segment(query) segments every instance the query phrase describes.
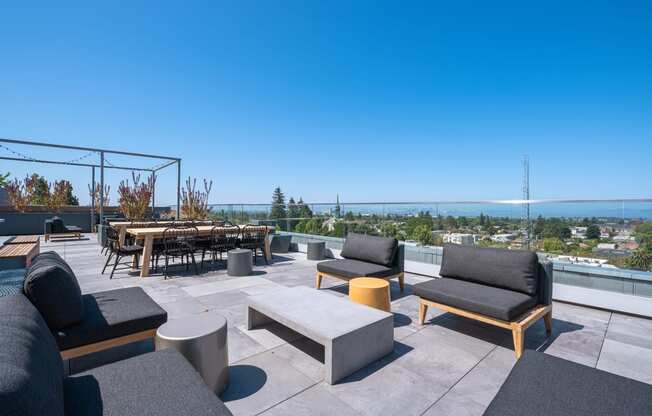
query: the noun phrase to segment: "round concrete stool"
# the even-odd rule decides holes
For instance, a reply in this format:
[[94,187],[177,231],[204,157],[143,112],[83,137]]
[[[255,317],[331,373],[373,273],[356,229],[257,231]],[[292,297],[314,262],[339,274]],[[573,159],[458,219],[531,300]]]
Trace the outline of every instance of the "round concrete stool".
[[227,334],[227,323],[225,318],[217,314],[209,312],[180,319],[171,320],[158,328],[155,340],[156,350],[168,348],[173,348],[180,352],[193,366],[200,374],[208,387],[219,395],[224,391],[228,383],[228,357]]
[[247,249],[236,249],[228,251],[227,266],[227,274],[230,276],[246,276],[251,274],[252,270],[252,251]]
[[325,256],[326,247],[325,246],[325,242],[309,241],[307,244],[307,260],[324,260]]
[[363,304],[371,307],[389,312],[391,312],[389,282],[383,279],[373,278],[354,278],[349,281],[349,299],[357,303]]

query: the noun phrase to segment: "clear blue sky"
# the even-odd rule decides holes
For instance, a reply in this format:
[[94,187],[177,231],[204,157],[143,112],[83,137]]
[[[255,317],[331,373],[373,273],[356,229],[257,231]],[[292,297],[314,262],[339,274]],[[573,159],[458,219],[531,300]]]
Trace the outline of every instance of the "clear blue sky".
[[[520,198],[520,157],[527,152],[532,160],[532,197],[647,197],[651,196],[652,113],[652,7],[649,2],[545,2],[534,7],[530,2],[301,2],[268,1],[192,2],[165,4],[159,2],[47,3],[17,2],[3,5],[0,15],[0,137],[31,138],[53,142],[167,154],[183,158],[183,174],[214,180],[211,202],[269,202],[273,188],[279,184],[286,194],[312,201],[332,201],[338,192],[344,201]],[[52,178],[69,178],[86,200],[87,169],[62,169],[1,161],[0,169],[20,175],[35,170]],[[173,170],[159,178],[159,201],[173,203],[175,174]],[[46,155],[64,160],[83,155],[50,152]],[[108,174],[114,193],[121,173]],[[29,151],[28,156],[44,156],[43,152]]]

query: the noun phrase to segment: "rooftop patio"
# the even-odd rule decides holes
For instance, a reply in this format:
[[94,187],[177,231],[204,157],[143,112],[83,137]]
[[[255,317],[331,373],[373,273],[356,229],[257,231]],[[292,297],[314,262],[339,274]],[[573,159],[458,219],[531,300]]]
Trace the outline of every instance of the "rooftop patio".
[[[41,251],[55,250],[72,266],[84,293],[139,285],[168,312],[169,320],[210,311],[223,315],[227,319],[230,367],[230,385],[221,398],[235,415],[399,414],[404,415],[481,414],[491,401],[516,361],[509,331],[433,310],[426,325],[418,325],[418,304],[410,285],[431,279],[406,273],[406,292],[401,293],[395,281],[391,283],[395,346],[393,354],[363,369],[334,385],[323,383],[323,347],[279,325],[247,331],[245,300],[247,296],[265,293],[286,286],[314,286],[316,262],[308,261],[303,253],[275,254],[273,264],[265,265],[261,259],[250,277],[229,277],[222,264],[197,276],[178,267],[174,277],[165,280],[159,273],[143,279],[126,271],[117,272],[112,280],[100,274],[104,261],[94,235],[88,235],[86,240],[42,242]],[[553,335],[547,338],[542,320],[526,331],[526,347],[647,383],[652,383],[652,320],[557,302],[553,308]],[[146,342],[76,359],[70,363],[70,371],[75,372],[153,348],[151,343]],[[322,284],[323,290],[337,296],[346,296],[348,289],[342,282],[325,278]]]

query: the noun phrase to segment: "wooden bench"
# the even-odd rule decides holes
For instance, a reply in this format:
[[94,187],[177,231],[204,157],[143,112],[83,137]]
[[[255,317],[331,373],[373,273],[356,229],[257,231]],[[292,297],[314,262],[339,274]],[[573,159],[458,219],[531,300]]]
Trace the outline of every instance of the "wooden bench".
[[6,269],[25,268],[30,266],[33,258],[39,254],[39,243],[15,244],[7,244],[1,247],[0,248],[0,269]]

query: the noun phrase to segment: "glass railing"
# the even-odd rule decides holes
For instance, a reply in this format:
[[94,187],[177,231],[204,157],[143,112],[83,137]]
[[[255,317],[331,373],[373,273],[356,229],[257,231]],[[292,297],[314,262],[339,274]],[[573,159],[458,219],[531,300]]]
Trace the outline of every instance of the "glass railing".
[[[238,224],[263,223],[276,226],[278,230],[295,234],[344,238],[348,232],[355,232],[395,237],[410,247],[405,258],[417,262],[438,264],[441,245],[448,243],[533,250],[551,257],[560,271],[571,270],[594,270],[593,274],[607,277],[613,274],[652,284],[652,249],[652,199],[624,199],[620,200],[520,200],[353,203],[317,203],[272,205],[268,204],[212,204],[213,216]],[[640,294],[652,295],[652,286],[641,286]],[[635,292],[635,287],[623,284],[623,292]],[[569,284],[578,284],[572,275],[566,279]],[[560,280],[566,273],[559,273]]]

